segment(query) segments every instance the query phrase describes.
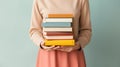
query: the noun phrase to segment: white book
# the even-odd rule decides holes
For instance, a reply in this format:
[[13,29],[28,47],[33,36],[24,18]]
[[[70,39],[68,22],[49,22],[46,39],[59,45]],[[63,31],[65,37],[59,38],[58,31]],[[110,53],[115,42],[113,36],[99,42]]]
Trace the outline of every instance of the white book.
[[44,22],[72,22],[72,18],[47,18],[42,21]]
[[43,36],[47,39],[73,39],[73,36]]
[[71,32],[72,31],[72,27],[68,28],[44,28],[43,26],[43,31],[47,31],[48,32],[52,31],[59,32]]

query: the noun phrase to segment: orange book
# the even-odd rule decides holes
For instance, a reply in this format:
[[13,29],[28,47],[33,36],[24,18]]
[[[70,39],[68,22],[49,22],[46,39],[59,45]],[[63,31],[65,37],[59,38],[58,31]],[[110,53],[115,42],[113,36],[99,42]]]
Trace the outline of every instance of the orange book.
[[73,16],[73,14],[48,14],[48,18],[72,18]]

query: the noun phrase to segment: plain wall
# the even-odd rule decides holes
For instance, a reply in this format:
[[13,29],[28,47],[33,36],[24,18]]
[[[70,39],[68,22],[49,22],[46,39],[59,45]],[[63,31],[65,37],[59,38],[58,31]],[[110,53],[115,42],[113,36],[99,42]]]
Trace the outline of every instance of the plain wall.
[[[36,60],[38,51],[38,47],[34,45],[32,41],[30,39],[28,33],[28,29],[29,29],[31,13],[32,5],[33,0],[0,0],[0,67],[35,67],[36,64]],[[86,59],[87,67],[119,67],[120,65],[120,24],[120,0],[90,0],[91,19],[93,31],[93,35],[92,36],[91,41],[84,49]]]

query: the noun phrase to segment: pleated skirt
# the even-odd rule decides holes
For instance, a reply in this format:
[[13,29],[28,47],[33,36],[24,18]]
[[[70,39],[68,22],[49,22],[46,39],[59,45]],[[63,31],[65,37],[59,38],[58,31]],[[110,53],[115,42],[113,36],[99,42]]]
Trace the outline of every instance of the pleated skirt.
[[39,49],[37,57],[36,66],[37,67],[86,67],[86,65],[84,53],[83,49],[79,50],[80,51],[76,50],[69,52],[67,52],[55,50],[48,51],[41,49]]

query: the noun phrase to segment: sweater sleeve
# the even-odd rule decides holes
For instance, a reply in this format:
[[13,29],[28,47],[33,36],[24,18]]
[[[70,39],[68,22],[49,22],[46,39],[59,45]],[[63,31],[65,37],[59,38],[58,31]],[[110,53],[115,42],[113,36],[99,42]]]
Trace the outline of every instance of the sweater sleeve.
[[44,38],[42,32],[42,26],[41,28],[42,18],[43,18],[40,13],[40,10],[39,9],[37,0],[34,0],[33,3],[32,11],[31,20],[29,31],[29,35],[31,40],[32,40],[35,45],[40,46],[40,44],[43,40]]
[[81,13],[79,20],[79,32],[78,36],[79,34],[77,43],[79,43],[82,49],[83,48],[89,43],[89,42],[91,38],[92,31],[91,26],[90,15],[89,4],[88,0],[82,0],[81,7],[80,15]]

